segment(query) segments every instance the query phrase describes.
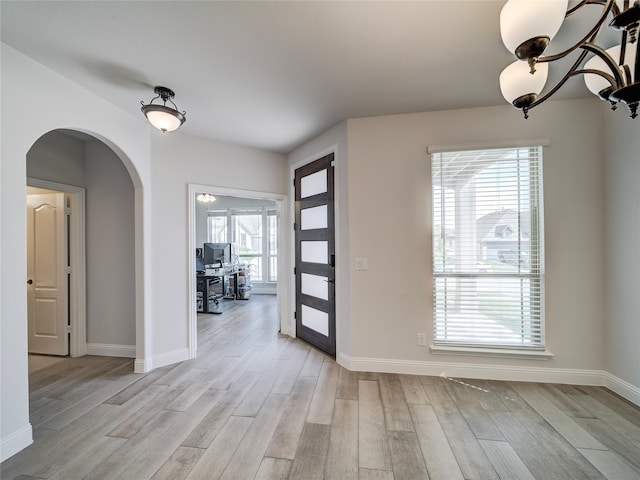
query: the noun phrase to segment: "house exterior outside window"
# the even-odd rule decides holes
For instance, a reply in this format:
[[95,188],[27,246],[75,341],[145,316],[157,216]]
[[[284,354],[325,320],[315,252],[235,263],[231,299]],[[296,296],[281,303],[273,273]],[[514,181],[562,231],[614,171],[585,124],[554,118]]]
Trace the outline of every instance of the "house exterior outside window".
[[208,241],[219,243],[234,243],[237,255],[237,262],[248,265],[252,283],[276,283],[278,279],[277,264],[277,217],[275,208],[263,207],[262,208],[240,209],[228,209],[208,212]]
[[542,147],[518,148],[432,153],[433,243],[433,278],[434,344],[444,346],[544,350],[544,255],[542,201]]

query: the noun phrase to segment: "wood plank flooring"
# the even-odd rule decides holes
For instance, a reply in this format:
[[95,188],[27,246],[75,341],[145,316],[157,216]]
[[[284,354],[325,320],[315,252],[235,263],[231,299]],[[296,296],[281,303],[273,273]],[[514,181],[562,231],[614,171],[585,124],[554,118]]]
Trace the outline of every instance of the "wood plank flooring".
[[357,372],[350,372],[302,342],[276,334],[276,297],[255,295],[248,301],[224,301],[224,314],[198,316],[198,358],[141,375],[132,373],[132,359],[90,357],[74,358],[30,357],[30,416],[34,431],[35,443],[1,464],[0,476],[4,480],[16,479],[223,480],[404,480],[502,479],[507,480],[640,479],[640,409],[603,388]]

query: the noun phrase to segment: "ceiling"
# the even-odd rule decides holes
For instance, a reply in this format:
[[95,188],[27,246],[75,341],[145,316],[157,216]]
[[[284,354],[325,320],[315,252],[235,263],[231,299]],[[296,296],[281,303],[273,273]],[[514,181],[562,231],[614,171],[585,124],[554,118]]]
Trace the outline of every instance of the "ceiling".
[[[217,140],[282,153],[286,153],[346,118],[478,107],[505,104],[498,87],[498,74],[514,59],[504,47],[499,34],[499,14],[504,1],[463,0],[427,1],[90,1],[1,1],[1,35],[2,41],[140,118],[140,101],[150,101],[155,84],[174,89],[176,106],[188,113],[183,132]],[[573,78],[557,97],[572,98],[588,95],[582,81]],[[563,42],[563,29],[555,42]]]

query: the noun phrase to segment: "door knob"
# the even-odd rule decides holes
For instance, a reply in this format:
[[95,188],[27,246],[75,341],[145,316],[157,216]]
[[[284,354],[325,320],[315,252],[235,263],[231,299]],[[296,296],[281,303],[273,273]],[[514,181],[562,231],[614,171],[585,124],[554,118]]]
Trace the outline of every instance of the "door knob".
[[28,279],[27,282],[28,286],[29,285],[33,284],[33,280],[32,279]]

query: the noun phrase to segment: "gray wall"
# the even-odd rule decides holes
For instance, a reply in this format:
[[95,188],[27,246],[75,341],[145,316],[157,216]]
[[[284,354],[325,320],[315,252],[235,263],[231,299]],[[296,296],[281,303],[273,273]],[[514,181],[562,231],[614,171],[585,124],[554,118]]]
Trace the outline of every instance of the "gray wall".
[[53,131],[41,137],[27,154],[27,176],[35,178],[86,188],[86,228],[87,342],[91,344],[135,346],[134,221],[134,194],[132,182],[122,163],[110,149],[102,143],[89,137],[84,141],[67,135],[59,131]]
[[606,314],[604,318],[604,337],[606,344],[607,371],[620,378],[640,388],[640,350],[637,345],[640,338],[640,215],[638,209],[640,202],[640,121],[629,119],[625,108],[621,107],[615,112],[610,112],[604,106],[605,129],[603,159],[606,185],[605,210],[605,221],[606,243],[605,256]]
[[135,346],[135,302],[134,195],[134,189],[129,175],[123,164],[107,146],[100,142],[90,142],[86,148],[87,230],[87,341],[90,343]]

